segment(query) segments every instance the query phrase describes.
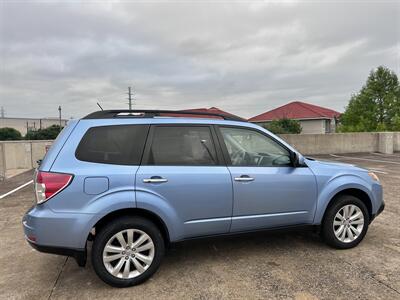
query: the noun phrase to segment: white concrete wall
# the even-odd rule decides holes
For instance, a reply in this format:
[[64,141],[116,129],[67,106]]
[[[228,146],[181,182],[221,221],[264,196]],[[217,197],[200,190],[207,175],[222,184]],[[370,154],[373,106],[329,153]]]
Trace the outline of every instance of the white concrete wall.
[[6,142],[4,144],[4,148],[6,160],[6,165],[7,169],[26,169],[32,167],[31,154],[31,144],[28,142]]
[[5,177],[6,168],[5,163],[5,159],[4,144],[2,143],[0,143],[0,180],[4,179]]
[[393,151],[396,152],[400,152],[400,132],[394,132],[393,139]]
[[298,135],[294,134],[284,135],[279,135],[285,140],[303,154],[315,154],[348,153],[376,152],[391,153],[394,151],[400,151],[400,132],[390,133],[375,133],[346,133],[324,134],[302,134]]
[[18,173],[18,170],[28,170],[37,167],[37,160],[42,159],[46,152],[46,148],[50,147],[53,141],[48,140],[46,141],[0,141],[0,177],[7,177],[7,174],[14,174]]

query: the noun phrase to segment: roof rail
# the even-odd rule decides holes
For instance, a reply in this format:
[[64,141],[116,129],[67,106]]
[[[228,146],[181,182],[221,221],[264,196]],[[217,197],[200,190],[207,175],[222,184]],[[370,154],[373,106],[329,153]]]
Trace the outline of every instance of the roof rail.
[[183,115],[181,116],[189,115],[210,116],[219,117],[225,120],[239,121],[243,121],[247,122],[246,120],[239,117],[229,115],[214,113],[189,111],[169,110],[145,110],[107,110],[97,111],[90,114],[84,117],[83,119],[99,119],[122,118],[143,118],[166,117],[179,117],[176,115]]

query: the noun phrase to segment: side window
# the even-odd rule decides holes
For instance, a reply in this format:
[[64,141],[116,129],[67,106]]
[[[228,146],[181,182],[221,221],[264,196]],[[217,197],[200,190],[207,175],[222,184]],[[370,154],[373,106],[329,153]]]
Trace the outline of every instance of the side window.
[[213,142],[210,128],[206,126],[190,126],[186,127],[176,126],[156,126],[154,129],[153,139],[149,155],[148,164],[153,165],[217,165],[217,159],[215,147]]
[[75,154],[77,159],[84,161],[110,164],[133,165],[138,165],[140,162],[149,126],[147,125],[116,125],[112,126],[91,127],[85,134],[78,146]]
[[270,138],[269,138],[264,135],[253,130],[239,128],[225,127],[220,127],[221,132],[231,160],[231,165],[236,166],[262,166],[266,167],[273,166],[287,166],[291,165],[290,156],[289,151]]

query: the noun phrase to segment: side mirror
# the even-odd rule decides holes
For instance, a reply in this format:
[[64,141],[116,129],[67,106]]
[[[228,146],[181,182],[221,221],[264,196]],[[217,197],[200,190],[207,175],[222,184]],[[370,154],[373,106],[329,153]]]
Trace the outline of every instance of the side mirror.
[[298,167],[300,165],[300,161],[298,153],[294,152],[291,152],[290,155],[290,159],[293,167]]
[[298,153],[299,158],[298,159],[299,166],[306,166],[305,159],[303,155],[299,155]]

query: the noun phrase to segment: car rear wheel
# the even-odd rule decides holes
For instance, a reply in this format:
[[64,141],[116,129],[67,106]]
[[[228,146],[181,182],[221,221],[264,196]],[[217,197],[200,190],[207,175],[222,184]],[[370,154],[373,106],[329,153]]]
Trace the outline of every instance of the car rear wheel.
[[146,280],[157,271],[165,251],[165,247],[163,238],[157,226],[147,219],[140,217],[123,217],[113,221],[101,229],[95,238],[92,249],[92,264],[98,276],[105,282],[116,287],[126,287],[136,285]]
[[368,211],[364,203],[359,199],[350,195],[343,195],[336,199],[336,201],[328,209],[325,215],[322,226],[322,235],[325,241],[331,246],[340,249],[346,249],[354,247],[360,243],[364,237],[368,229],[369,221],[369,216]]

